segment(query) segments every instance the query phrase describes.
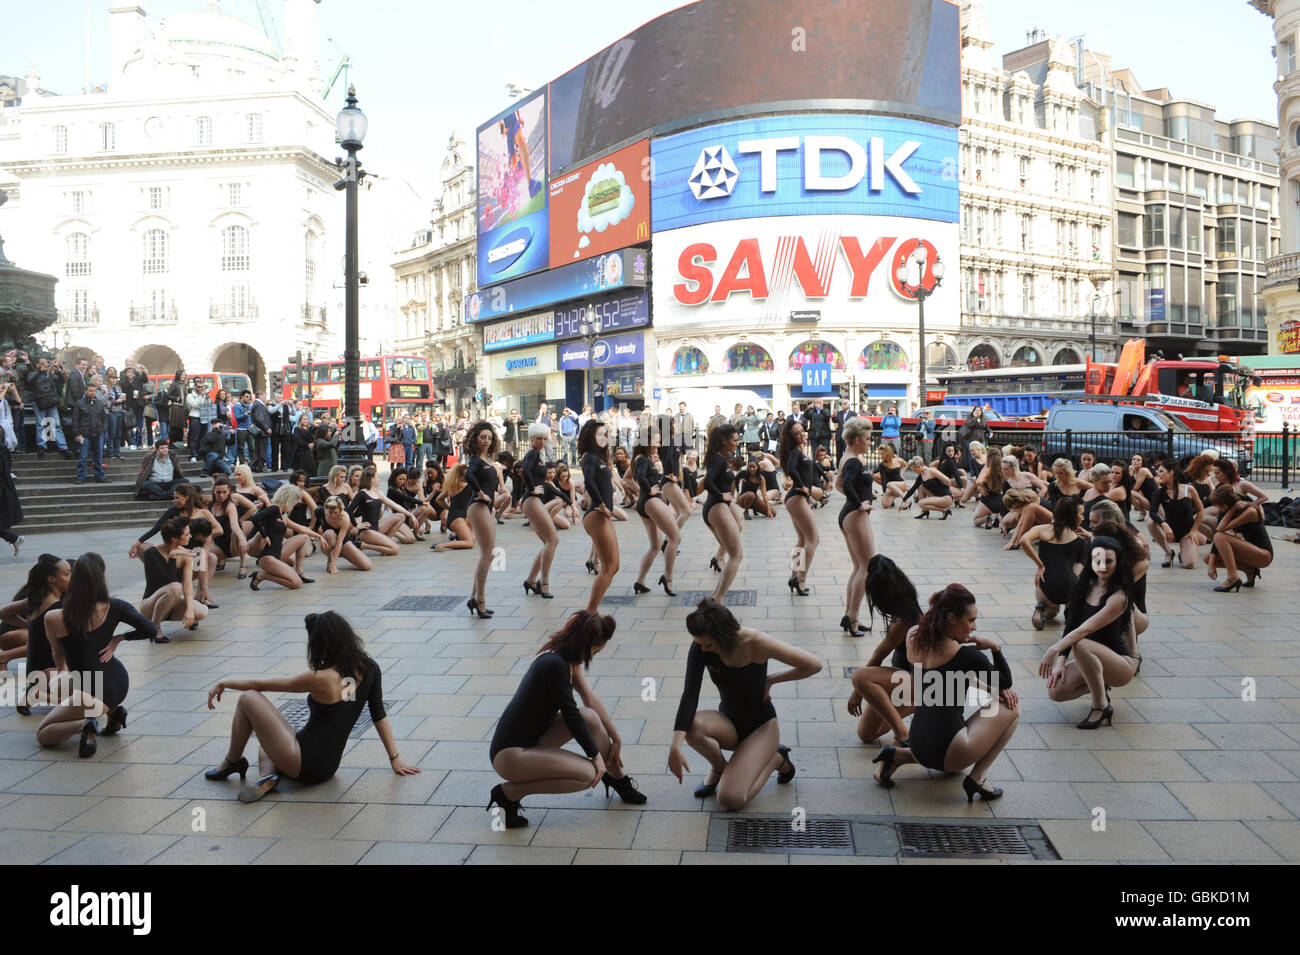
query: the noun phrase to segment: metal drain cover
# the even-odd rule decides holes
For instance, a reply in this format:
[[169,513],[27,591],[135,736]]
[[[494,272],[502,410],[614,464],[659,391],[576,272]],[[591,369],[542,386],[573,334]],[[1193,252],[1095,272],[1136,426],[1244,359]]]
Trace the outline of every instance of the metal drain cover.
[[789,818],[769,819],[729,819],[725,851],[791,854],[854,855],[854,848],[851,825],[845,820],[804,819],[801,823]]
[[636,595],[611,595],[607,594],[601,598],[601,605],[624,606],[632,606],[636,605]]
[[1033,857],[1034,853],[1017,825],[960,825],[917,823],[898,823],[896,827],[903,857],[955,856],[959,857],[1011,855]]
[[431,596],[407,595],[396,598],[380,608],[380,612],[449,612],[463,605],[468,597],[464,598],[453,596]]
[[[757,590],[732,590],[726,596],[724,602],[725,606],[756,606],[757,600]],[[673,602],[673,606],[696,606],[704,598],[712,596],[712,591],[700,591],[680,591]]]
[[[310,713],[306,699],[294,699],[283,703],[277,708],[295,730],[301,730],[307,723]],[[363,706],[360,715],[349,736],[353,738],[358,738],[374,725],[368,706]],[[392,712],[400,701],[385,701],[385,711]]]

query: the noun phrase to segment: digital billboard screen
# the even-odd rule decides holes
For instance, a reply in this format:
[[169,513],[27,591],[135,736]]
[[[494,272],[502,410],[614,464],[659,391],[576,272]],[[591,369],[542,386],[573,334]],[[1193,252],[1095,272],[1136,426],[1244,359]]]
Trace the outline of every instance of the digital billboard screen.
[[649,254],[644,248],[630,248],[609,253],[474,292],[467,297],[463,305],[465,322],[470,323],[484,321],[539,309],[562,302],[626,288],[643,288],[649,283]]
[[562,173],[550,180],[549,206],[550,266],[556,267],[649,240],[650,230],[649,141],[643,140],[590,163]]
[[794,6],[786,0],[703,0],[657,17],[549,84],[550,170],[555,172],[595,156],[648,131],[681,120],[749,106],[779,105],[782,111],[797,102],[837,100],[868,104],[871,110],[930,118],[953,126],[960,124],[960,6],[947,0],[802,0]]
[[477,282],[480,287],[517,277],[547,267],[549,256],[546,159],[547,153],[546,96],[542,90],[493,118],[477,130]]

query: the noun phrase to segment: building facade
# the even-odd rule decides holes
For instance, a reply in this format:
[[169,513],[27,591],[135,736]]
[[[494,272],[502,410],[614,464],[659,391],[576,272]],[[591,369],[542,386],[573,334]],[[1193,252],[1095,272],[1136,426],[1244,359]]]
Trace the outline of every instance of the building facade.
[[166,18],[153,27],[141,6],[119,6],[110,11],[110,74],[106,88],[79,95],[27,95],[4,110],[0,133],[0,176],[19,183],[6,228],[20,241],[26,266],[58,275],[59,344],[79,353],[99,353],[119,368],[129,356],[156,372],[243,371],[260,385],[296,350],[330,356],[342,349],[328,319],[329,266],[341,256],[341,229],[333,226],[342,209],[331,187],[338,172],[324,157],[334,149],[334,118],[324,107],[317,55],[317,0],[285,0],[285,46],[279,50],[261,31],[221,11],[216,5]]
[[1111,155],[1100,105],[1076,87],[1072,51],[1064,37],[1041,41],[994,64],[991,52],[993,41],[980,1],[962,7],[961,246],[961,331],[930,361],[980,370],[1022,366],[1078,364],[1090,355],[1098,360],[1112,360],[1116,350],[1112,252]]
[[1274,87],[1277,97],[1279,184],[1279,243],[1267,263],[1267,270],[1260,294],[1265,303],[1269,355],[1295,355],[1300,362],[1300,53],[1300,0],[1251,0],[1251,5],[1272,18],[1276,44],[1273,49],[1278,77]]
[[397,252],[393,263],[397,316],[394,338],[397,351],[422,354],[429,360],[437,395],[446,411],[458,414],[470,411],[482,386],[482,334],[463,321],[463,302],[475,289],[475,181],[470,149],[455,132],[449,138],[446,155],[441,167],[441,197],[435,201],[429,228],[416,231],[409,248]]

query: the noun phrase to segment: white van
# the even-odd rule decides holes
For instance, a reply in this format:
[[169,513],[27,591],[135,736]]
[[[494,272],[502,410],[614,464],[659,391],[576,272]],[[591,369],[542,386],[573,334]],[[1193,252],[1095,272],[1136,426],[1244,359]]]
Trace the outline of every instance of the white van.
[[665,389],[665,397],[661,404],[662,409],[675,415],[680,402],[685,402],[688,410],[693,416],[699,429],[704,429],[709,419],[715,415],[714,407],[720,407],[721,413],[730,419],[738,402],[744,410],[752,406],[759,417],[764,418],[768,412],[773,410],[771,401],[748,389],[714,388],[683,388]]

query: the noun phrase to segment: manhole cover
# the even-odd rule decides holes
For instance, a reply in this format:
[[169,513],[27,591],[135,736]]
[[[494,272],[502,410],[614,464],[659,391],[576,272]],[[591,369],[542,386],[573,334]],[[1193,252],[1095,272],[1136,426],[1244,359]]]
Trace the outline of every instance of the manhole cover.
[[851,825],[845,820],[805,819],[801,821],[790,818],[776,819],[743,819],[729,820],[726,851],[790,854],[854,855],[854,849]]
[[[724,602],[725,606],[756,606],[757,590],[732,590],[726,596]],[[672,604],[676,606],[696,606],[704,598],[712,596],[712,591],[701,591],[680,591]]]
[[[307,701],[303,699],[293,699],[280,704],[278,709],[295,730],[301,730],[306,724],[310,714]],[[349,735],[354,738],[361,736],[364,732],[372,727],[373,723],[368,706],[363,706],[360,716]],[[385,710],[391,712],[396,706],[398,701],[384,701]]]
[[409,595],[396,598],[380,608],[380,612],[389,611],[414,612],[449,612],[464,604],[464,599],[454,596],[428,596]]
[[903,856],[956,856],[1001,855],[1033,856],[1033,852],[1021,832],[1021,828],[1013,825],[959,825],[916,823],[898,823],[896,827]]
[[636,603],[636,595],[611,595],[607,594],[601,598],[601,604],[605,605],[620,606],[634,606]]

